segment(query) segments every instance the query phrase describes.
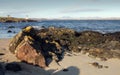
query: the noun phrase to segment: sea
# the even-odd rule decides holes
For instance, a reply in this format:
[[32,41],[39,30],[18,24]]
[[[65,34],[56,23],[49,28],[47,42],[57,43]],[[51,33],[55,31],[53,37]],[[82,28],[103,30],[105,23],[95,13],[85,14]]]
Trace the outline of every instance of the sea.
[[27,26],[32,26],[37,28],[46,27],[46,28],[49,27],[53,26],[56,27],[65,28],[69,28],[79,32],[86,31],[97,31],[103,33],[108,33],[119,32],[120,30],[120,20],[49,20],[45,21],[31,22],[12,23],[0,23],[0,38],[11,38],[15,36],[21,29]]

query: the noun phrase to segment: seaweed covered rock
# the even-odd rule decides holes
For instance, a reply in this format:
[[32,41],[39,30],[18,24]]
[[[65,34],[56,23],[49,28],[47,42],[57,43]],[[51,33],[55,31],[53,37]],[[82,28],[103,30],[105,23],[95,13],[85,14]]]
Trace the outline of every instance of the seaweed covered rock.
[[96,46],[102,43],[104,43],[105,39],[103,35],[101,33],[93,31],[85,31],[80,33],[82,34],[79,36],[80,42],[80,44],[91,45],[95,46],[96,44]]
[[41,32],[40,31],[30,26],[23,28],[21,32],[20,32],[13,38],[11,42],[10,41],[9,49],[12,53],[16,55],[16,57],[22,61],[24,61],[31,64],[40,66],[41,67],[46,67],[47,65],[47,59],[52,58],[50,59],[54,58],[53,60],[59,61],[62,57],[61,58],[62,53],[62,49],[58,42],[53,41],[49,41],[46,39],[42,39],[40,38],[42,37],[37,35]]
[[75,31],[71,29],[62,28],[58,28],[50,27],[42,30],[41,29],[38,35],[39,36],[43,39],[48,40],[46,41],[53,42],[54,40],[54,44],[56,42],[57,43],[63,48],[68,50],[68,48],[70,51],[71,49],[69,49],[70,48],[69,47],[73,42],[74,44],[75,39],[76,41],[77,39],[75,36]]
[[92,56],[100,58],[105,60],[106,59],[115,57],[120,58],[120,41],[118,33],[119,35],[120,33],[118,32],[114,33],[110,33],[104,34],[94,31],[89,31],[77,32],[71,29],[63,28],[59,28],[49,27],[51,28],[47,28],[40,30],[40,32],[38,34],[41,38],[46,40],[50,42],[50,41],[54,41],[58,43],[64,51],[68,51],[79,52],[89,53],[89,56]]
[[88,55],[96,58],[96,57],[106,60],[104,59],[115,58],[120,58],[120,39],[118,34],[120,34],[119,32],[113,33],[104,34],[97,32],[93,31],[89,31],[77,32],[71,29],[63,28],[57,28],[53,27],[38,29],[31,27],[33,26],[29,26],[24,28],[23,27],[22,31],[17,34],[12,40],[9,46],[9,50],[13,53],[22,61],[36,65],[38,65],[41,67],[45,67],[49,64],[47,63],[48,59],[51,59],[56,61],[56,62],[60,61],[63,57],[63,53],[66,51],[77,52],[83,52],[84,54],[87,53]]

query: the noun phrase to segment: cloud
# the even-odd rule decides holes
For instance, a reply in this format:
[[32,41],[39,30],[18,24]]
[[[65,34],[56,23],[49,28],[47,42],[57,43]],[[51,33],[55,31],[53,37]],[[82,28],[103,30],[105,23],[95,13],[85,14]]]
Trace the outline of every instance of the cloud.
[[3,14],[5,12],[0,11],[0,14]]
[[67,10],[63,10],[62,13],[73,13],[86,12],[100,12],[104,10],[101,9],[71,9]]
[[10,15],[14,14],[12,15],[17,14],[24,14],[29,12],[25,11],[10,11],[8,12],[2,12],[2,14],[12,14]]

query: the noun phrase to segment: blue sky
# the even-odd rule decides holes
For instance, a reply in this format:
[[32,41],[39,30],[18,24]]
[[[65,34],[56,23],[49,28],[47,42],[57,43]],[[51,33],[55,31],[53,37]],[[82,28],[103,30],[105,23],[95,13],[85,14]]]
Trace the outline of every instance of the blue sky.
[[16,17],[25,17],[27,15],[31,18],[72,18],[89,17],[120,17],[120,0],[0,0],[0,16],[5,16],[10,15]]

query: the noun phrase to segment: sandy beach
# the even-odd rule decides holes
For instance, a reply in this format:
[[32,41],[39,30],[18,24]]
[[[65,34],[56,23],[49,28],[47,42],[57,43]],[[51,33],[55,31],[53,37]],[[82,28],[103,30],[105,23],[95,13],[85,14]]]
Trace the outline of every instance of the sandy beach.
[[[6,69],[5,74],[6,75],[120,75],[120,70],[119,72],[120,66],[120,60],[118,59],[110,59],[106,61],[102,61],[98,59],[88,57],[88,54],[84,55],[80,53],[66,53],[62,61],[59,62],[59,66],[55,61],[52,61],[52,62],[47,68],[43,69],[39,67],[24,63],[21,63],[20,60],[19,60],[11,53],[10,52],[8,49],[8,44],[9,46],[10,39],[0,39],[0,54],[3,54],[1,55],[0,56],[0,62],[4,67],[6,63],[13,62],[17,62],[22,67],[22,71],[16,72],[7,71]],[[102,68],[98,68],[92,65],[93,64],[90,64],[94,62],[98,62],[101,66],[102,64]]]

